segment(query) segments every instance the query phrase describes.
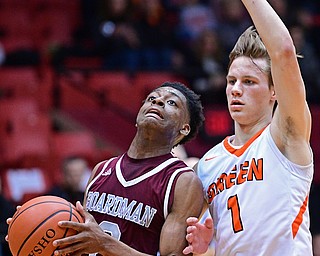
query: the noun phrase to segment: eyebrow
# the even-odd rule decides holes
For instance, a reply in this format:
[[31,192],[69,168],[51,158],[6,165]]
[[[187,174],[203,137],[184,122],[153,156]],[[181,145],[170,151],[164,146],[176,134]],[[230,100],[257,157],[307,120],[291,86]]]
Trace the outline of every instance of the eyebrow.
[[[253,79],[257,77],[253,75],[245,75],[240,77],[242,78],[240,79],[245,79],[243,78],[248,79]],[[226,79],[231,78],[236,78],[236,76],[234,75],[228,75],[227,74]]]
[[[179,98],[182,102],[183,100],[180,95],[174,92],[174,89],[169,89],[162,87],[161,86],[162,89]],[[154,92],[159,92],[162,90],[159,88],[158,88],[153,91]],[[182,92],[181,94],[183,95]]]

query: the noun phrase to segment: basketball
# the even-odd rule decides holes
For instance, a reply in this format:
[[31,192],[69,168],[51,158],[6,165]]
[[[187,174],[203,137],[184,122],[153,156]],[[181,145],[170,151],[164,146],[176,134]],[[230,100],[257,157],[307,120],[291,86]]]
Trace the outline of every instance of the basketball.
[[62,198],[54,196],[39,196],[28,201],[22,205],[20,209],[16,211],[8,228],[8,243],[13,256],[37,255],[46,256],[51,256],[56,248],[51,244],[55,240],[76,234],[76,230],[60,228],[57,223],[62,220],[78,222],[84,222],[83,218],[76,209],[74,205]]

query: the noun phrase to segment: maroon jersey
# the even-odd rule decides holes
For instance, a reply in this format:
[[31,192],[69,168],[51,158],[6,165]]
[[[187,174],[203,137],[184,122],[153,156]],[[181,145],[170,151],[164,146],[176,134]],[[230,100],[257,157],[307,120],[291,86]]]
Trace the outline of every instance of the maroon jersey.
[[96,175],[88,187],[86,208],[95,218],[103,230],[133,248],[141,252],[154,255],[158,254],[161,229],[170,210],[173,202],[175,184],[178,177],[182,172],[193,171],[185,163],[169,154],[161,156],[144,159],[132,159],[126,154],[107,161],[102,162],[98,168]]

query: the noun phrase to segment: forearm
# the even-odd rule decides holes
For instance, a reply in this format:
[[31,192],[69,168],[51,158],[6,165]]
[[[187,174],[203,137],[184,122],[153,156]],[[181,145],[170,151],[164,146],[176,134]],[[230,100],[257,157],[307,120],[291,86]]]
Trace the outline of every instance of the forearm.
[[251,17],[253,22],[261,37],[265,45],[268,50],[270,57],[274,53],[276,53],[284,47],[288,47],[288,44],[293,46],[292,40],[288,30],[285,25],[277,14],[266,0],[242,0],[243,3]]

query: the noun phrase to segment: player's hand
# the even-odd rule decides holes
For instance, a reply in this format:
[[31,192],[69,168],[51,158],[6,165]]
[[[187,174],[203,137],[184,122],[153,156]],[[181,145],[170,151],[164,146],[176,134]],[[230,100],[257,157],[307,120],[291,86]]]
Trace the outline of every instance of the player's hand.
[[[8,218],[6,221],[6,222],[9,226],[12,220],[12,218]],[[5,236],[5,241],[9,242],[8,241],[8,235]]]
[[189,217],[187,220],[188,228],[187,226],[187,231],[186,240],[187,240],[189,244],[183,251],[184,254],[194,253],[199,254],[205,253],[208,249],[208,248],[213,236],[213,220],[210,216],[205,220],[204,224],[199,223],[199,222],[198,218],[193,217]]
[[[7,225],[8,224],[9,226],[12,221],[12,216],[10,219],[9,217],[6,221]],[[17,211],[22,207],[20,205],[16,207],[16,211]],[[8,235],[6,235],[5,239],[8,243]]]
[[101,252],[105,241],[109,241],[106,239],[113,239],[111,236],[106,234],[100,227],[97,223],[92,215],[85,210],[79,202],[77,202],[76,207],[78,211],[84,218],[84,223],[81,223],[69,221],[61,221],[57,224],[63,228],[70,228],[76,230],[78,233],[75,235],[53,241],[53,246],[57,247],[53,255],[65,255],[69,254],[75,256],[79,256],[83,254],[87,254]]

